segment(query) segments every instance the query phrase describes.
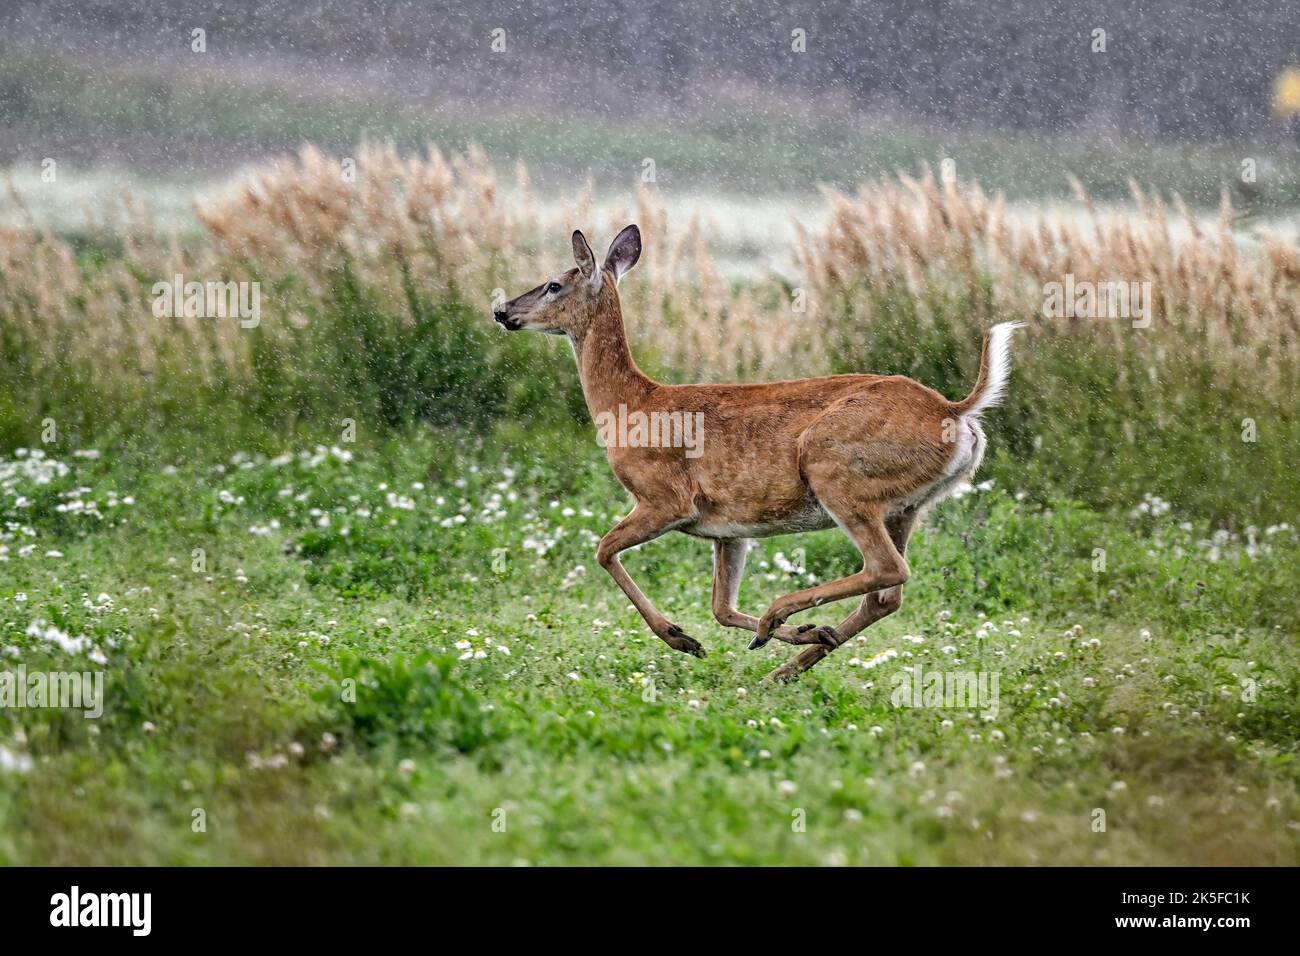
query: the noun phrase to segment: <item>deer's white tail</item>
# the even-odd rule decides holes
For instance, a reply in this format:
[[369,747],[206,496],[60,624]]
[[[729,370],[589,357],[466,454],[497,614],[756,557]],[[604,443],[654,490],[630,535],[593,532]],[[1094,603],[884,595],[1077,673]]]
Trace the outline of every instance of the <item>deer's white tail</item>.
[[977,416],[988,408],[999,403],[1003,397],[1010,369],[1010,340],[1015,329],[1024,326],[1023,322],[1007,322],[994,325],[984,338],[980,369],[976,383],[971,393],[962,401],[953,403],[953,409],[960,416]]

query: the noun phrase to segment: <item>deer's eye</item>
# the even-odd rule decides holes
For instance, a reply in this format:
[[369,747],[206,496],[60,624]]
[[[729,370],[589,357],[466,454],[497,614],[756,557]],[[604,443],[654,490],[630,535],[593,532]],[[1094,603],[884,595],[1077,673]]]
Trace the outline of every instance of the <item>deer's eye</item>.
[[562,286],[560,283],[552,281],[547,287],[546,291],[551,294],[557,294],[562,290]]

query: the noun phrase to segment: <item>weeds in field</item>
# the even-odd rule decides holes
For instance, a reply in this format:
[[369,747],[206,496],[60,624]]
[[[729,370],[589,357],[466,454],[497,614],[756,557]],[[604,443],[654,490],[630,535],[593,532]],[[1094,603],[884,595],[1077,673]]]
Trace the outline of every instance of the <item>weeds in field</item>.
[[[1127,526],[1064,499],[1045,507],[988,483],[944,505],[912,541],[913,576],[903,607],[796,685],[774,689],[760,680],[790,649],[745,652],[745,637],[715,624],[709,610],[708,548],[681,536],[653,542],[632,559],[652,577],[664,606],[711,650],[703,661],[665,649],[595,568],[591,540],[612,523],[619,495],[605,468],[583,460],[581,438],[560,434],[521,460],[508,442],[476,448],[415,433],[361,455],[330,447],[159,466],[110,456],[3,460],[5,522],[22,522],[27,498],[39,548],[0,560],[0,670],[104,670],[105,712],[94,722],[60,709],[0,709],[0,861],[7,863],[867,863],[1290,864],[1300,847],[1295,735],[1300,677],[1295,645],[1300,535],[1281,525],[1239,535],[1186,519],[1161,500],[1139,500]],[[856,556],[841,536],[818,534],[761,543],[739,601],[755,609],[809,576],[824,580],[852,570]],[[895,691],[916,672],[998,674],[998,708],[896,703]],[[69,490],[103,504],[109,489],[129,486],[138,500],[115,521],[59,518]],[[437,550],[437,566],[398,580],[392,568],[414,549]],[[311,580],[314,571],[346,562],[348,574]]]

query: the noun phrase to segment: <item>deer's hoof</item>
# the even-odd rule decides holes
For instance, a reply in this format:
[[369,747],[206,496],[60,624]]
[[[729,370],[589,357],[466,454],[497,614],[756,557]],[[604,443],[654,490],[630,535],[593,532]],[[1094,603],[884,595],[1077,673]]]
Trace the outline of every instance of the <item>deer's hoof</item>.
[[768,674],[766,679],[770,682],[778,684],[785,684],[791,682],[802,673],[802,668],[798,666],[797,661],[793,660],[778,667]]
[[841,639],[834,627],[827,626],[816,627],[815,635],[818,639],[818,643],[832,650],[836,649],[841,644]]
[[748,649],[753,650],[760,648],[770,641],[772,637],[777,635],[784,624],[784,617],[779,617],[768,611],[759,621],[756,637],[748,644]]
[[702,659],[706,657],[705,650],[699,642],[685,633],[676,625],[672,625],[665,634],[665,641],[676,650],[689,654]]

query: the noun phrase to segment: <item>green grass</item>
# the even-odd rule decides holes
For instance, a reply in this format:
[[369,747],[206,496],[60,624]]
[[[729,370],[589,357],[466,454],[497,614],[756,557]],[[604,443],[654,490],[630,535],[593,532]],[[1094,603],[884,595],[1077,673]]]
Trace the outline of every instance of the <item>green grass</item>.
[[[1300,794],[1294,729],[1300,716],[1299,612],[1300,543],[1291,527],[1233,537],[1175,513],[1130,518],[998,485],[945,504],[914,540],[905,606],[789,687],[766,686],[762,676],[790,653],[783,644],[748,653],[746,633],[718,627],[708,611],[709,558],[706,544],[674,535],[628,555],[628,568],[663,610],[710,651],[705,661],[672,652],[649,633],[593,560],[594,543],[626,506],[589,435],[502,427],[476,440],[423,431],[270,461],[192,456],[169,467],[154,454],[106,447],[98,461],[47,448],[72,470],[42,485],[1,465],[0,669],[87,670],[96,666],[26,631],[36,619],[92,641],[107,656],[107,705],[98,722],[62,711],[0,709],[0,848],[0,863],[448,863],[1295,864],[1300,858]],[[855,569],[852,547],[836,532],[764,542],[753,556],[740,604],[754,611],[801,580],[780,568],[800,548],[807,573],[822,581]],[[893,706],[895,676],[911,666],[999,675],[998,710]],[[807,622],[835,621],[846,606],[803,615]],[[65,506],[95,500],[102,519]],[[860,664],[891,648],[898,653],[867,670]]]

